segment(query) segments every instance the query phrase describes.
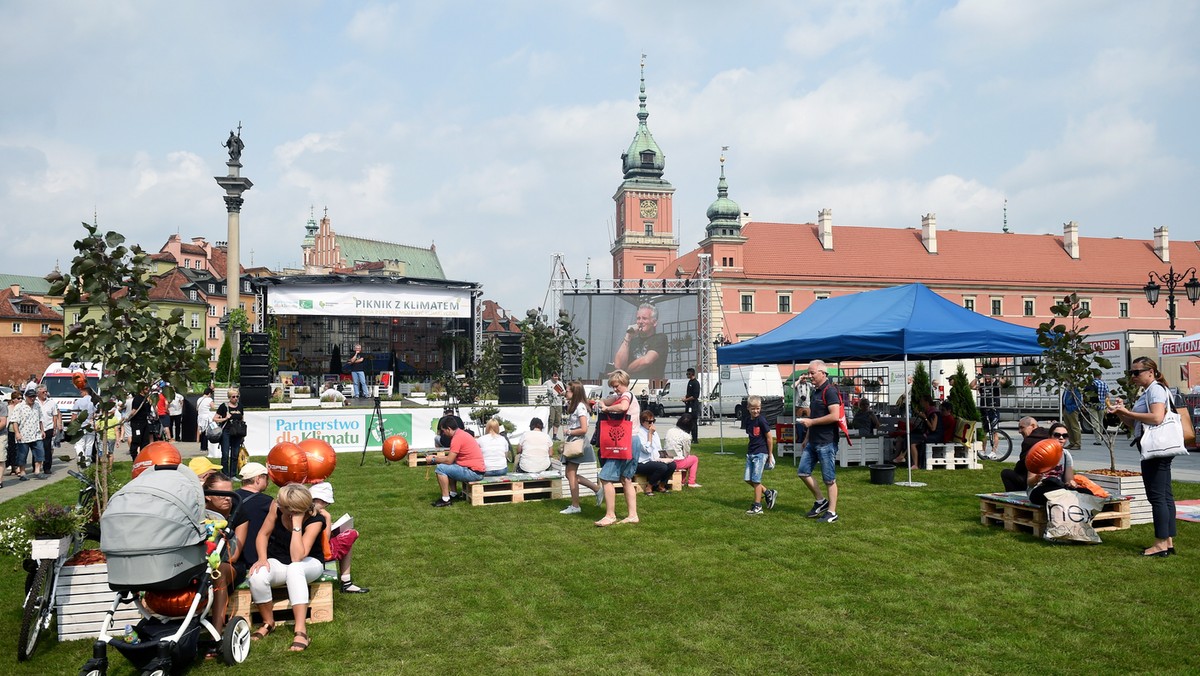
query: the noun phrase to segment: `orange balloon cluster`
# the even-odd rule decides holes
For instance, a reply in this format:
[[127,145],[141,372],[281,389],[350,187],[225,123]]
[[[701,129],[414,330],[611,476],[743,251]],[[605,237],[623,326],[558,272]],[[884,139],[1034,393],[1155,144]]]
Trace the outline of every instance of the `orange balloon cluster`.
[[1060,463],[1063,457],[1063,446],[1057,439],[1045,439],[1036,443],[1027,454],[1025,462],[1028,471],[1037,474],[1043,474]]
[[180,617],[186,615],[197,593],[197,589],[193,587],[178,590],[164,591],[148,591],[143,594],[142,602],[147,608],[157,614],[170,617]]
[[409,450],[409,445],[407,439],[400,435],[393,435],[384,440],[382,448],[382,452],[385,458],[390,461],[398,461],[404,458],[407,454]]
[[312,484],[327,480],[332,474],[336,466],[336,453],[330,444],[321,439],[309,438],[297,445],[290,442],[282,442],[273,447],[268,454],[266,463],[269,477],[278,487],[291,483],[305,483]]
[[178,465],[182,463],[182,457],[179,451],[171,444],[165,441],[156,441],[144,447],[135,459],[132,469],[132,477],[136,478],[149,467],[161,465]]

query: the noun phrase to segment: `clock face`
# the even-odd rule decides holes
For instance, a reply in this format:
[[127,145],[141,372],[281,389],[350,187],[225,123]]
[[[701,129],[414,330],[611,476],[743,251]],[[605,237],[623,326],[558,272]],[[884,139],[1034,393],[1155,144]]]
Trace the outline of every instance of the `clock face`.
[[657,201],[650,199],[643,199],[640,204],[640,214],[642,218],[655,218],[658,212]]

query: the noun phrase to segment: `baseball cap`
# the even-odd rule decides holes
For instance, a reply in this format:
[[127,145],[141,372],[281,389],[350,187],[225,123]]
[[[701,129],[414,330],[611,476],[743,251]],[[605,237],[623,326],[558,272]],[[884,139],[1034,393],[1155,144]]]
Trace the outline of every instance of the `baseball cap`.
[[263,464],[255,462],[247,462],[242,468],[239,477],[243,482],[248,481],[257,477],[268,473],[267,469]]
[[334,501],[332,485],[328,482],[319,482],[309,487],[312,498],[321,500],[328,504],[333,504]]
[[37,392],[36,389],[29,389],[25,390],[24,395],[25,396],[27,397],[36,396]]
[[198,456],[189,461],[188,466],[194,473],[198,475],[212,471],[219,471],[222,469],[220,465],[216,465],[206,457],[202,456]]

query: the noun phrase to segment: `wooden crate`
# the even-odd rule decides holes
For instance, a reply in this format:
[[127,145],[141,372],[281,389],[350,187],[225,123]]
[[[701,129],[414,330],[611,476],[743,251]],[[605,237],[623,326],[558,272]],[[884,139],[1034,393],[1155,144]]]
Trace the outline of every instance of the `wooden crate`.
[[[311,623],[329,622],[333,620],[333,583],[329,581],[320,581],[309,586],[310,598],[307,621]],[[252,601],[249,588],[239,588],[231,596],[229,606],[229,614],[233,617],[239,616],[244,617],[253,625],[256,619],[261,622],[256,605]],[[288,598],[286,586],[272,589],[274,604],[273,610],[275,622],[293,622],[294,618]]]
[[529,480],[513,481],[470,482],[470,505],[475,506],[497,504],[521,503],[536,500],[553,499],[561,495],[562,487],[562,479],[554,478],[542,478]]
[[890,439],[883,437],[859,437],[853,439],[853,445],[847,444],[845,439],[839,439],[838,463],[841,467],[864,466],[880,462],[888,462],[892,460],[890,456],[885,457],[886,453],[884,449],[888,447],[887,443]]
[[428,450],[410,450],[404,459],[409,467],[425,466],[431,464],[430,459],[436,457],[440,458],[448,456],[448,451],[427,449]]
[[[683,479],[683,470],[676,469],[673,473],[671,478],[668,483],[669,488],[673,491],[678,491],[682,490],[684,486]],[[638,487],[644,491],[648,484],[646,478],[641,475],[635,475],[634,479]]]
[[[1000,525],[1007,531],[1029,532],[1036,537],[1042,537],[1047,525],[1047,516],[1045,507],[1037,507],[1028,502],[1022,491],[1005,494],[978,494],[981,501],[981,524],[986,525]],[[1092,523],[1093,529],[1098,532],[1129,529],[1130,525],[1130,500],[1111,498],[1106,501],[1101,510],[1093,516]]]
[[[96,638],[105,615],[118,595],[108,587],[107,564],[93,564],[80,566],[64,566],[60,569],[56,600],[58,640],[63,641]],[[124,624],[135,624],[142,618],[135,605],[129,604],[120,607],[114,615],[114,627],[123,630]]]
[[1091,480],[1114,496],[1127,496],[1131,498],[1130,504],[1131,524],[1136,525],[1149,523],[1153,521],[1152,512],[1141,476],[1121,477],[1093,474],[1089,472],[1077,472],[1084,474]]

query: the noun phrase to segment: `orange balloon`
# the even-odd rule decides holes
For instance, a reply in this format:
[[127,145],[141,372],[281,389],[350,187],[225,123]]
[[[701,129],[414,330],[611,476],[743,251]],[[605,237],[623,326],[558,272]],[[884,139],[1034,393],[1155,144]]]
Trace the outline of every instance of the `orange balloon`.
[[1036,474],[1043,474],[1060,463],[1063,457],[1063,446],[1057,439],[1045,439],[1036,443],[1030,450],[1026,456],[1026,466],[1029,471]]
[[401,435],[394,435],[385,439],[382,448],[382,452],[385,458],[390,461],[398,461],[404,458],[409,451],[409,445],[407,440]]
[[134,479],[149,467],[160,465],[178,465],[182,463],[182,457],[179,451],[170,443],[165,441],[157,441],[146,446],[140,451],[133,464],[132,475]]
[[191,587],[178,590],[162,591],[148,591],[143,594],[142,603],[151,611],[160,615],[172,617],[178,617],[185,616],[189,610],[197,591],[196,587]]
[[289,483],[302,483],[306,481],[308,470],[308,455],[298,446],[290,442],[279,442],[269,452],[267,458],[268,475],[277,486],[283,486]]
[[307,477],[304,482],[312,484],[327,480],[332,474],[336,466],[336,453],[329,443],[319,438],[311,438],[301,441],[298,445],[300,449],[304,451],[307,457]]

